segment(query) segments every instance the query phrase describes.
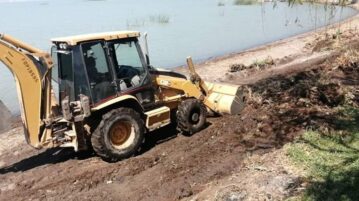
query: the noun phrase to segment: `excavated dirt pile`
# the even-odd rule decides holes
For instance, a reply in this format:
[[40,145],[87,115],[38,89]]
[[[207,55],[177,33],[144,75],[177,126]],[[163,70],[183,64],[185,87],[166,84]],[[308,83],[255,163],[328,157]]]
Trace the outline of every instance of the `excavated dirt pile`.
[[341,110],[337,107],[343,105],[356,107],[359,103],[359,93],[355,88],[359,83],[359,72],[358,63],[349,63],[344,66],[333,67],[329,61],[312,70],[306,71],[293,75],[281,75],[257,82],[248,86],[251,92],[251,97],[247,107],[240,117],[228,117],[227,121],[231,122],[230,127],[235,133],[239,134],[242,142],[251,149],[260,148],[278,147],[289,141],[292,141],[301,131],[310,129],[321,130],[325,132],[331,129],[340,130],[340,121],[342,117]]
[[[15,146],[3,146],[2,153],[0,157],[0,200],[144,200],[171,200],[190,199],[204,190],[208,185],[233,174],[244,166],[243,161],[250,155],[254,156],[261,155],[292,141],[304,131],[308,129],[317,129],[324,132],[328,132],[332,129],[345,129],[340,123],[343,117],[340,109],[344,107],[357,107],[359,103],[359,93],[356,89],[359,83],[359,69],[356,57],[351,54],[337,57],[328,58],[326,62],[317,65],[308,70],[297,73],[287,71],[283,74],[268,78],[248,85],[249,97],[247,106],[240,115],[209,118],[208,127],[200,132],[190,137],[179,135],[174,127],[168,127],[147,135],[144,148],[138,156],[116,163],[105,163],[91,153],[74,153],[70,150],[58,150],[36,151],[27,146],[23,140]],[[9,132],[7,138],[14,139],[18,132]]]

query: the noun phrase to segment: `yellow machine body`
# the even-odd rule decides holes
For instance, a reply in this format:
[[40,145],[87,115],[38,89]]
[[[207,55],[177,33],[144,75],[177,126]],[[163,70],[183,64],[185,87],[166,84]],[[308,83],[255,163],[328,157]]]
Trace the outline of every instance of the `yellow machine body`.
[[[61,146],[64,147],[73,147],[77,150],[81,140],[79,134],[79,130],[83,130],[84,135],[90,135],[93,129],[81,120],[91,117],[92,113],[98,114],[120,103],[132,103],[129,105],[141,105],[135,96],[127,94],[114,97],[100,104],[94,106],[87,110],[82,104],[86,103],[86,99],[71,103],[67,103],[67,105],[75,105],[72,111],[64,110],[62,116],[56,113],[58,105],[52,92],[51,81],[51,69],[53,66],[53,62],[49,54],[22,42],[8,35],[0,34],[0,59],[10,70],[13,74],[16,81],[18,96],[20,102],[22,119],[25,130],[25,135],[28,143],[36,148]],[[155,103],[162,103],[157,107],[142,113],[147,130],[151,131],[169,124],[171,120],[170,117],[171,110],[176,109],[182,100],[193,98],[197,99],[203,102],[207,109],[220,114],[237,114],[244,108],[245,97],[244,93],[239,86],[228,85],[220,83],[211,83],[203,81],[195,71],[192,59],[188,57],[187,61],[190,72],[190,79],[173,76],[164,73],[152,74],[152,83],[157,90],[155,96],[156,98]],[[132,37],[139,37],[141,33],[133,31],[122,31],[118,32],[113,32],[101,33],[59,38],[51,40],[56,44],[75,45],[85,41],[103,40],[108,41]],[[64,137],[60,140],[55,140],[57,133],[61,133]],[[69,116],[70,112],[75,112],[77,116]],[[57,127],[54,125],[65,125],[61,127]]]
[[187,57],[187,62],[190,72],[190,79],[185,79],[164,75],[160,75],[155,77],[155,83],[161,87],[167,89],[163,94],[165,100],[169,100],[169,102],[182,98],[183,97],[178,97],[178,93],[183,92],[185,97],[191,97],[202,100],[208,109],[216,113],[222,114],[226,114],[235,115],[240,113],[243,109],[245,105],[245,93],[241,87],[233,85],[218,83],[204,82],[196,72],[191,58]]

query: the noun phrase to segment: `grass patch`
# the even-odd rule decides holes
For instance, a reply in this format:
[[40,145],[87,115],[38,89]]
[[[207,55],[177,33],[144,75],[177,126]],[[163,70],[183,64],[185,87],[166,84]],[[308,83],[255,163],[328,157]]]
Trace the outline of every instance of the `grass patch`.
[[258,1],[256,0],[234,0],[233,5],[251,5],[258,4]]
[[345,108],[341,110],[341,117],[336,122],[341,130],[334,131],[329,134],[324,134],[314,131],[307,131],[299,140],[292,144],[286,146],[286,150],[288,155],[295,165],[304,169],[310,185],[299,198],[294,200],[320,200],[351,201],[358,200],[359,196],[359,123],[358,119],[359,113],[358,109],[354,108]]
[[267,59],[260,60],[256,60],[250,65],[252,66],[259,69],[263,69],[268,66],[274,65],[274,62],[272,58],[270,57],[265,58]]

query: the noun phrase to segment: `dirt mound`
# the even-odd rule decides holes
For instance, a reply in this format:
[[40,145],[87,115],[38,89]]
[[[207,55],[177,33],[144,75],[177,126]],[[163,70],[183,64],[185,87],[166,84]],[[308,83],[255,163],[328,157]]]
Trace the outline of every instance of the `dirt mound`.
[[[325,62],[317,65],[310,70],[292,74],[287,72],[283,74],[268,78],[247,86],[252,93],[247,108],[242,112],[242,116],[239,120],[234,117],[228,117],[227,123],[232,122],[230,125],[234,132],[239,134],[241,141],[251,150],[259,148],[281,147],[286,142],[291,141],[303,131],[310,129],[317,129],[326,132],[331,129],[339,130],[344,130],[340,124],[343,117],[342,112],[339,106],[353,107],[357,107],[359,103],[358,99],[359,95],[357,89],[359,78],[359,68],[356,61],[359,57],[354,56],[350,59],[343,59],[342,56],[330,58]],[[347,54],[344,58],[349,58]]]

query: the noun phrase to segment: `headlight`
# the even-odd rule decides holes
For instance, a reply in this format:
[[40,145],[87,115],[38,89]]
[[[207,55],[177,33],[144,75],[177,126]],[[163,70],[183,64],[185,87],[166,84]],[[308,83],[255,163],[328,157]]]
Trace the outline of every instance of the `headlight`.
[[67,49],[68,48],[68,44],[66,43],[60,43],[59,46],[60,49]]

